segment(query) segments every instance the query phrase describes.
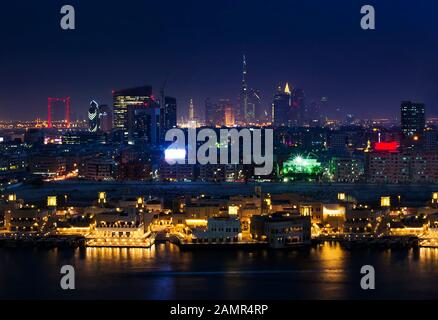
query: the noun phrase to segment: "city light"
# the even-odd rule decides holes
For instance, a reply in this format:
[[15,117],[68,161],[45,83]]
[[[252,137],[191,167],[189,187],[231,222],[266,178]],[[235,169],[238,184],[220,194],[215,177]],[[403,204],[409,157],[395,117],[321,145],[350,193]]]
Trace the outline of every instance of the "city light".
[[184,160],[186,157],[186,150],[184,149],[177,149],[171,148],[173,149],[166,149],[165,152],[165,160],[167,161],[171,161]]
[[105,204],[106,202],[106,192],[99,192],[98,197],[98,203],[101,204]]
[[238,215],[239,207],[237,206],[229,206],[228,209],[228,214],[231,215]]
[[322,173],[323,169],[320,162],[315,159],[308,157],[304,157],[300,155],[297,155],[290,160],[285,162],[283,165],[283,174],[285,177],[285,179],[296,179],[301,177],[304,178],[315,178]]
[[379,142],[375,143],[374,150],[380,152],[398,152],[400,145],[398,142],[394,141],[395,142]]
[[381,207],[391,207],[391,197],[385,196],[386,197],[381,197]]
[[47,206],[50,207],[56,207],[57,205],[57,197],[55,196],[48,196],[47,199]]

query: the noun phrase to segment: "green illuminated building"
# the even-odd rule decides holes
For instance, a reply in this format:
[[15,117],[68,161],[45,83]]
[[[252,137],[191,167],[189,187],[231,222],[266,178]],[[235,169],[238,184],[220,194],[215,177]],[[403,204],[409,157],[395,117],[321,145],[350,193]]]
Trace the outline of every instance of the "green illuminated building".
[[322,175],[323,171],[322,165],[316,159],[299,155],[296,155],[291,157],[288,161],[284,162],[283,167],[283,178],[285,182],[289,181],[302,180],[311,181],[316,180]]

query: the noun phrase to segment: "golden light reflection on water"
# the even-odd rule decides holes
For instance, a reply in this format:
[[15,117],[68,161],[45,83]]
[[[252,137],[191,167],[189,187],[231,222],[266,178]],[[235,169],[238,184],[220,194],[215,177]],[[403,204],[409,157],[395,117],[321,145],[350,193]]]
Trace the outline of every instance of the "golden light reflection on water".
[[[85,249],[85,256],[88,261],[86,262],[114,262],[133,261],[148,260],[153,259],[156,255],[156,250],[154,245],[153,247],[145,249],[146,248],[98,248],[94,247]],[[78,251],[76,254],[77,255],[81,254]]]
[[[342,248],[339,243],[326,243],[312,250],[316,251],[314,253],[318,255],[320,260],[322,264],[323,269],[330,271],[337,271],[341,270],[345,267],[345,263],[347,255],[349,255],[348,251]],[[335,274],[338,272],[334,272]]]

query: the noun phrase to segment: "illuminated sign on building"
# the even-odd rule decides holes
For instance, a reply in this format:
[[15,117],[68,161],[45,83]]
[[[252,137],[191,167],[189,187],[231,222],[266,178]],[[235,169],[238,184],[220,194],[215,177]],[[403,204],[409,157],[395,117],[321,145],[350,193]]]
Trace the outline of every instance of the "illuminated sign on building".
[[375,151],[380,152],[390,152],[394,153],[398,152],[398,150],[400,146],[399,142],[393,141],[395,142],[379,142],[375,143],[374,148]]

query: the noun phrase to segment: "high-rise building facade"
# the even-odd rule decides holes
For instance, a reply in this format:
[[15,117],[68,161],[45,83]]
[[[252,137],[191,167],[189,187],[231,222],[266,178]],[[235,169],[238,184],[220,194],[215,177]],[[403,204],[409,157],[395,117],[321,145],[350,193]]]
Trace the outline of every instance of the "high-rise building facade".
[[152,86],[143,86],[145,87],[140,87],[121,90],[115,91],[113,93],[113,101],[114,107],[113,111],[114,115],[114,128],[123,130],[128,133],[130,123],[129,108],[148,107],[153,102],[152,95]]
[[188,119],[189,121],[193,121],[195,118],[194,104],[193,99],[190,99],[188,111]]
[[93,100],[93,101],[90,102],[90,106],[88,112],[89,131],[92,132],[98,132],[100,129],[100,113],[99,106],[97,102]]
[[246,57],[244,54],[243,59],[242,80],[241,86],[240,101],[240,107],[241,111],[242,119],[245,122],[250,122],[254,120],[254,114],[252,110],[250,110],[249,105],[249,89],[247,83],[247,68]]
[[112,130],[113,126],[113,114],[111,108],[107,105],[100,105],[99,107],[100,125],[100,129],[104,132],[109,132]]
[[208,126],[215,126],[214,119],[214,107],[213,103],[210,98],[207,98],[205,102],[205,125]]
[[422,135],[423,132],[426,126],[425,109],[425,105],[421,103],[415,103],[408,101],[404,101],[401,105],[401,124],[403,135],[406,137],[410,137],[418,135]]
[[164,106],[161,110],[162,125],[162,129],[165,134],[165,131],[176,127],[177,125],[177,102],[176,98],[170,97],[165,97],[164,100]]
[[132,119],[132,124],[129,131],[129,138],[134,144],[139,143],[154,144],[158,144],[160,140],[160,124],[161,120],[160,115],[160,108],[157,106],[154,107],[140,108],[135,107],[132,111],[131,115]]
[[292,90],[292,94],[291,107],[289,111],[289,126],[300,126],[304,124],[306,116],[306,108],[305,93],[303,89],[295,88]]
[[288,126],[289,124],[289,114],[291,106],[291,93],[287,83],[283,91],[280,86],[274,96],[274,100],[272,106],[272,121],[273,125],[277,127]]
[[214,104],[213,113],[213,119],[214,125],[220,127],[226,125],[226,114],[227,110],[232,112],[233,108],[230,99],[219,99],[215,105]]

